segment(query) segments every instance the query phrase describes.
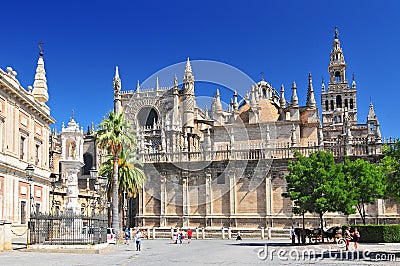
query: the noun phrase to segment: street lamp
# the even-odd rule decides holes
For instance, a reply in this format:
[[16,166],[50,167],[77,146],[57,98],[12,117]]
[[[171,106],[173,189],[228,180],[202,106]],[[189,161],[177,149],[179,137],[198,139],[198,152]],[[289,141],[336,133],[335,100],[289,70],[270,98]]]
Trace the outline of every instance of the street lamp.
[[95,185],[95,189],[97,192],[99,196],[100,210],[103,211],[103,196],[105,193],[107,189],[107,185],[108,179],[107,177],[99,176],[98,175]]
[[25,170],[26,171],[26,175],[29,183],[29,192],[30,196],[29,198],[30,214],[34,213],[34,197],[32,191],[32,178],[34,174],[34,169],[33,165],[29,164],[28,165]]

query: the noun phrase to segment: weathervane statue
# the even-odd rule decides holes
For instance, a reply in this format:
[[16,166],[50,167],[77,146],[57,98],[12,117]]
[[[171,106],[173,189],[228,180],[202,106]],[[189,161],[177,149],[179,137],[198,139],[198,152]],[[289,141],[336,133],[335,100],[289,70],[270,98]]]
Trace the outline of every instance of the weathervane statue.
[[44,52],[43,54],[42,45],[45,43],[41,41],[40,41],[38,46],[39,48],[39,52],[40,50],[39,54],[42,58],[44,54]]

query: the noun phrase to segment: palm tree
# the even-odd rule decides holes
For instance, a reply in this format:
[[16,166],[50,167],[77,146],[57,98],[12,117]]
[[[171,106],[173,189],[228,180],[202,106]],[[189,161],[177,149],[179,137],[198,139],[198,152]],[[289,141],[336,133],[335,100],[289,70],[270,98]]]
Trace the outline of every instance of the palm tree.
[[[119,198],[123,197],[125,191],[128,193],[129,197],[135,197],[139,191],[140,187],[145,181],[145,173],[139,168],[135,166],[142,164],[134,159],[134,153],[128,153],[123,148],[119,156],[118,165],[118,179],[119,187],[118,194]],[[113,156],[109,154],[104,162],[101,167],[99,173],[100,176],[108,176],[108,192],[109,198],[112,194],[112,187],[113,165]],[[122,211],[122,206],[123,205],[119,204],[119,211]]]
[[96,133],[97,140],[96,140],[99,147],[108,151],[112,157],[113,162],[112,187],[112,227],[115,228],[118,240],[120,236],[120,226],[118,212],[118,193],[119,189],[118,176],[118,167],[119,155],[124,147],[130,148],[134,148],[136,144],[136,140],[131,127],[127,120],[125,120],[122,113],[116,114],[112,111],[110,111],[107,118],[104,118],[102,122],[98,126],[99,129]]

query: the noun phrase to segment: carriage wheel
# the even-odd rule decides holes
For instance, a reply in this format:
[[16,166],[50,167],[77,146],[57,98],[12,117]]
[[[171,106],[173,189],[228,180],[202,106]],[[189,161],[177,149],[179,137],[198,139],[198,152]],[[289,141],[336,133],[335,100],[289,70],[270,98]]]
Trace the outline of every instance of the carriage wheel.
[[337,240],[337,245],[341,248],[347,247],[346,246],[346,240],[343,238],[341,238]]

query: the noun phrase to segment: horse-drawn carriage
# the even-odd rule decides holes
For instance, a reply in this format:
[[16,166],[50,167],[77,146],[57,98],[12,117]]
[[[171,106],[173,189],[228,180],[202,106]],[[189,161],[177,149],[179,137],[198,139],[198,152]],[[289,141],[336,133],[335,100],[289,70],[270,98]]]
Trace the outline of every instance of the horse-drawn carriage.
[[301,243],[306,243],[306,239],[308,238],[308,243],[314,243],[322,241],[322,237],[326,238],[329,241],[333,242],[333,241],[337,242],[337,240],[341,238],[341,229],[339,226],[335,226],[328,229],[321,234],[321,229],[319,228],[310,229],[306,228],[304,230],[301,228],[295,228],[295,234],[298,240],[298,243],[303,242]]

